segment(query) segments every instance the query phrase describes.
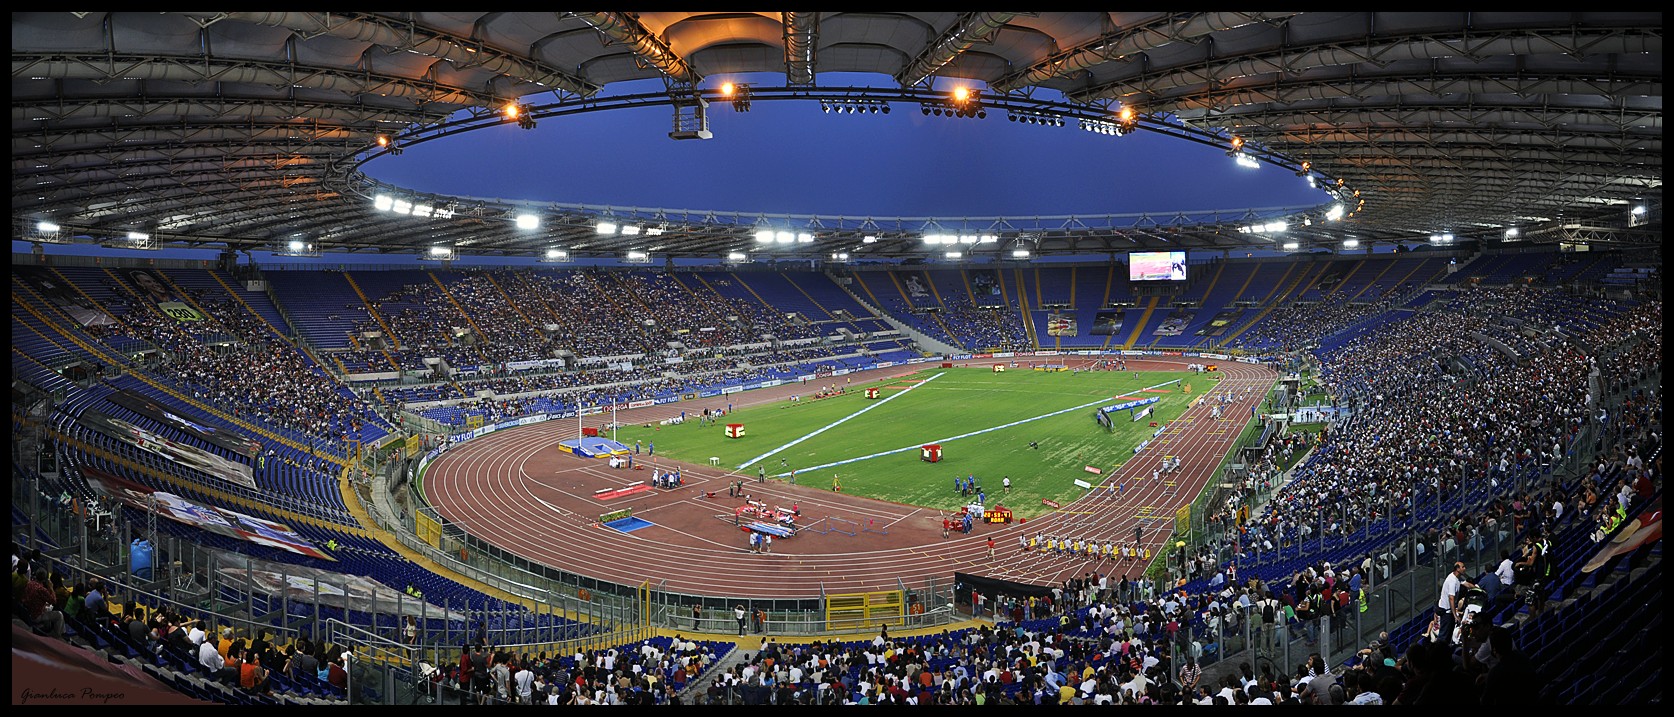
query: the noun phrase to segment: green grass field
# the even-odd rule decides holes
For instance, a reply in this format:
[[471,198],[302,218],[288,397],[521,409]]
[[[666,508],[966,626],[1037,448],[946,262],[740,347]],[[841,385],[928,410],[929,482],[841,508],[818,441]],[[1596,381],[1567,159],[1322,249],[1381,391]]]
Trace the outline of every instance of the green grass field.
[[[1183,413],[1190,398],[1177,383],[1166,387],[1167,393],[1140,393],[1140,389],[1177,379],[1195,384],[1193,396],[1209,388],[1212,379],[1183,372],[1126,372],[1052,373],[1015,370],[1000,374],[974,369],[936,369],[889,381],[848,384],[846,395],[815,401],[811,391],[799,402],[784,401],[736,411],[723,422],[743,423],[747,434],[738,440],[725,437],[723,425],[701,426],[692,414],[725,404],[724,397],[695,402],[684,425],[622,427],[617,438],[625,443],[655,442],[658,455],[704,465],[712,455],[731,469],[868,407],[873,409],[739,470],[752,479],[763,464],[770,477],[798,469],[798,484],[829,490],[834,474],[840,476],[843,492],[942,510],[955,510],[963,501],[953,487],[953,478],[975,474],[990,503],[1002,502],[1020,516],[1032,517],[1049,511],[1040,499],[1068,502],[1085,492],[1072,482],[1080,478],[1097,485],[1104,478],[1083,471],[1088,464],[1104,469],[1104,476],[1133,456],[1132,447],[1151,435],[1150,420],[1169,421]],[[1115,414],[1116,431],[1107,433],[1093,418],[1097,407],[1116,403],[1115,396],[1161,397],[1151,418],[1133,423],[1126,412]],[[1015,426],[949,441],[951,437],[1094,402],[1091,406]],[[942,442],[944,459],[935,465],[921,460],[917,445]],[[909,446],[910,450],[825,468],[810,468]],[[926,381],[900,397],[879,404],[916,380]],[[884,387],[879,399],[864,399],[865,387]],[[1012,479],[1011,496],[1002,495],[1002,476]]]

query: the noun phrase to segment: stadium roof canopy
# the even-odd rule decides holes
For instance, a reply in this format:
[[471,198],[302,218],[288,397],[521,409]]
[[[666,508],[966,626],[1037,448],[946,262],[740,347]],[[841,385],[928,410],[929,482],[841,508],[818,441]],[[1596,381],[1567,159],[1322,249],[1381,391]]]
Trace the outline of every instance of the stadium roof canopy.
[[[602,255],[638,246],[641,237],[598,234],[601,208],[420,195],[377,184],[357,168],[370,157],[489,123],[505,123],[510,102],[536,118],[649,103],[669,106],[674,130],[697,120],[698,101],[731,102],[708,76],[771,72],[784,76],[783,87],[754,87],[752,101],[784,99],[947,105],[936,79],[971,81],[987,109],[1111,123],[1124,106],[1138,113],[1122,131],[1150,130],[1228,147],[1238,137],[1252,158],[1308,174],[1340,192],[1344,218],[1330,221],[1326,204],[1292,217],[1159,215],[1018,221],[962,217],[815,221],[807,231],[852,243],[859,256],[922,256],[932,227],[999,237],[996,252],[1023,238],[1042,254],[1134,249],[1271,246],[1272,239],[1237,228],[1289,218],[1287,240],[1324,244],[1351,235],[1365,242],[1415,241],[1436,227],[1449,226],[1462,239],[1500,240],[1508,227],[1520,227],[1519,241],[1659,242],[1660,236],[1662,101],[1661,12],[1368,12],[996,13],[797,12],[25,13],[12,13],[13,211],[14,239],[269,249],[306,237],[309,250],[421,251],[440,243],[468,252],[529,254],[559,244]],[[661,232],[666,255],[711,256],[750,243],[758,222],[717,209],[697,214],[650,210],[609,218]],[[822,87],[821,78],[837,71],[893,78],[888,89]],[[667,92],[629,97],[611,90],[616,83],[659,78]],[[512,219],[525,211],[542,217],[538,231],[519,230]],[[374,207],[380,193],[406,216]]]

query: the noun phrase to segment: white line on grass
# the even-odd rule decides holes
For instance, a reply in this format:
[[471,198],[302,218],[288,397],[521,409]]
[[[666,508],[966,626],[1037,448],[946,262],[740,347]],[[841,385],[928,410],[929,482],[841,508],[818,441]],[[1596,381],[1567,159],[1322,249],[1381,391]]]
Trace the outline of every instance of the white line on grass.
[[944,372],[935,374],[901,391],[814,431],[743,463],[733,470],[740,470],[811,438],[898,398],[919,387],[946,374]]
[[[939,444],[1004,429],[1109,402],[1114,399],[1107,397],[1098,400],[1064,409],[1047,413],[997,426],[965,433],[950,437],[926,442],[910,446],[849,459],[798,469],[798,471],[812,471],[828,467],[842,465],[918,449],[924,444]],[[1178,383],[1180,378],[1135,391],[1129,391],[1124,395]],[[779,478],[788,475],[788,473],[773,474]]]

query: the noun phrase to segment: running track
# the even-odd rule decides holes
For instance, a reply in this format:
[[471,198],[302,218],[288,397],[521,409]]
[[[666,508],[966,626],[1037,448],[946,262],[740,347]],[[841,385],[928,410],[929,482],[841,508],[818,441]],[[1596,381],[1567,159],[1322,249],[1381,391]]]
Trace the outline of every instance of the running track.
[[[715,467],[658,460],[662,467],[680,466],[689,485],[673,491],[658,490],[610,502],[592,500],[593,491],[649,478],[649,472],[616,470],[557,451],[555,442],[576,436],[576,422],[562,419],[498,432],[458,445],[428,467],[423,486],[428,501],[446,518],[481,539],[529,559],[567,571],[629,586],[649,580],[653,587],[673,592],[754,599],[814,598],[821,594],[889,589],[921,586],[928,577],[948,586],[955,570],[1045,586],[1090,571],[1114,575],[1140,573],[1143,563],[1060,557],[1019,550],[1019,536],[1047,535],[1131,543],[1141,506],[1151,506],[1159,518],[1144,529],[1144,541],[1155,555],[1170,539],[1174,511],[1201,491],[1276,377],[1270,367],[1223,361],[1219,382],[1202,375],[1189,378],[1196,396],[1234,391],[1235,401],[1222,409],[1227,421],[1212,421],[1208,399],[1186,411],[1163,436],[1104,480],[1125,482],[1126,492],[1113,499],[1102,486],[1059,510],[1020,525],[979,525],[972,534],[942,539],[938,511],[833,493],[828,484],[793,486],[774,480],[765,483]],[[771,505],[800,504],[803,524],[817,528],[826,516],[841,516],[888,529],[887,535],[859,530],[856,536],[804,534],[775,542],[772,554],[752,554],[729,516],[740,501],[726,496],[728,482],[744,477],[748,494]],[[778,402],[813,388],[790,385],[619,412],[622,423],[647,423],[731,401],[736,408]],[[628,506],[655,526],[626,534],[594,525],[598,514]],[[878,369],[850,375],[849,390],[936,366],[931,363]],[[1183,370],[1186,357],[1129,357],[1129,371]],[[1150,476],[1166,453],[1183,459],[1171,494]],[[957,361],[962,367],[1006,363],[1011,359]],[[1086,366],[1094,359],[1058,357],[1047,359]],[[609,413],[585,418],[594,427],[609,420]],[[996,541],[997,558],[989,558],[986,540]],[[1044,357],[1018,357],[1020,364]]]

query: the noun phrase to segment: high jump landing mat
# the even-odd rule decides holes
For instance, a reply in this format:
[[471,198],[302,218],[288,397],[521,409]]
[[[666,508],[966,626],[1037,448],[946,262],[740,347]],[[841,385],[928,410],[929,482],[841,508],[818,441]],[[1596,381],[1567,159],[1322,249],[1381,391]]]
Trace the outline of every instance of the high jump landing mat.
[[558,445],[560,450],[583,458],[604,458],[629,454],[631,450],[623,444],[615,441],[598,437],[583,436],[579,439],[569,439],[560,441]]

